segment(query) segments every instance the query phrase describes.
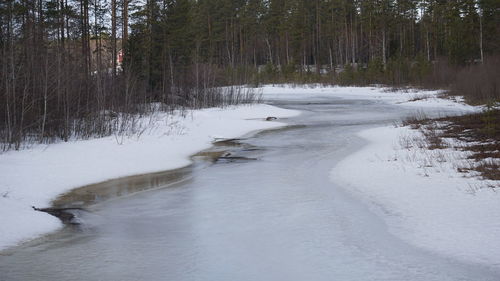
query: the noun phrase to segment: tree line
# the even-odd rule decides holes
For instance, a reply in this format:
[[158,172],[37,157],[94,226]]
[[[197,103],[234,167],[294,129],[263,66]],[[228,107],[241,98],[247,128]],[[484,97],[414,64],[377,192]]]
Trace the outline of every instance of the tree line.
[[109,134],[115,129],[108,120],[115,118],[109,112],[137,113],[144,111],[145,105],[158,102],[170,108],[212,106],[233,101],[227,99],[218,86],[280,82],[317,82],[351,84],[381,83],[398,85],[410,83],[417,84],[432,80],[437,85],[449,80],[439,76],[450,72],[442,69],[457,69],[486,63],[497,54],[500,47],[500,5],[498,0],[413,1],[381,0],[354,1],[342,0],[5,0],[0,2],[0,142],[16,148],[25,140],[44,141]]

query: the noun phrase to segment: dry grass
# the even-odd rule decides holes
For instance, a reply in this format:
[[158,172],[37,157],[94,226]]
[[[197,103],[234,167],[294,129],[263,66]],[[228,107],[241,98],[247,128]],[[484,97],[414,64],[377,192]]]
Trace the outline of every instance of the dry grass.
[[408,102],[412,102],[424,100],[431,98],[432,98],[432,95],[426,94],[419,94],[412,97],[412,98],[408,100]]
[[427,124],[428,124],[430,120],[425,114],[423,111],[420,111],[416,113],[410,116],[409,116],[402,120],[402,125],[411,127],[413,129],[420,129],[422,125]]
[[488,110],[481,113],[472,114],[454,117],[449,117],[437,119],[436,121],[449,122],[450,124],[444,128],[446,130],[442,137],[456,137],[464,141],[497,142],[497,146],[500,139],[500,110],[496,109]]
[[453,117],[447,117],[435,119],[429,119],[424,114],[419,114],[403,120],[403,125],[411,128],[420,130],[424,138],[424,144],[420,143],[417,147],[424,147],[429,150],[437,150],[449,147],[447,140],[453,139],[458,141],[458,145],[453,147],[462,151],[467,152],[467,166],[457,167],[457,171],[464,173],[473,172],[488,180],[500,180],[500,110],[496,109],[484,111],[485,112]]

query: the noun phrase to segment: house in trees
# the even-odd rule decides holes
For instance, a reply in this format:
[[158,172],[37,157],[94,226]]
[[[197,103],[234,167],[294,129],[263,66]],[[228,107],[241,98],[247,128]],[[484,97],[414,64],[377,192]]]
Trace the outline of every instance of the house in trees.
[[113,67],[113,63],[116,62],[117,69],[120,69],[123,61],[123,51],[121,47],[122,43],[120,39],[117,40],[117,49],[115,53],[117,57],[113,57],[112,43],[109,38],[94,38],[90,40],[91,60],[91,64],[93,74],[100,69],[107,69],[111,70]]

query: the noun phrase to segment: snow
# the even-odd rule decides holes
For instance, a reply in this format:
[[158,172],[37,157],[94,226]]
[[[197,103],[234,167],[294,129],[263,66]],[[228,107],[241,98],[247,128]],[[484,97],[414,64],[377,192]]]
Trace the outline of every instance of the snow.
[[459,97],[451,98],[442,98],[443,90],[420,90],[410,89],[396,90],[380,87],[350,87],[328,86],[319,85],[311,85],[304,87],[285,85],[267,85],[259,88],[262,92],[263,97],[267,100],[273,101],[280,100],[314,101],[316,99],[329,99],[334,98],[356,100],[369,100],[410,107],[417,109],[430,109],[434,108],[447,109],[464,112],[472,112],[480,110],[481,107],[469,105],[463,102],[463,99]]
[[420,138],[420,132],[406,127],[380,127],[359,132],[359,136],[370,142],[366,147],[340,162],[331,172],[331,178],[365,201],[386,220],[389,230],[406,241],[430,251],[460,259],[467,262],[480,263],[499,268],[500,254],[500,195],[487,185],[498,185],[498,182],[481,180],[476,177],[467,177],[457,172],[456,165],[463,157],[463,153],[450,148],[431,151],[412,146],[404,145],[404,139]]
[[214,140],[222,138],[235,138],[259,130],[281,127],[284,123],[263,121],[268,116],[284,118],[301,114],[297,111],[287,110],[263,104],[233,107],[224,109],[214,108],[201,110],[189,111],[184,118],[180,112],[173,115],[161,114],[155,115],[153,120],[146,118],[141,123],[149,124],[142,134],[123,135],[89,140],[48,145],[39,145],[27,150],[6,152],[0,155],[0,250],[8,247],[58,229],[62,226],[58,219],[50,215],[34,211],[30,206],[43,207],[50,206],[51,201],[61,194],[75,188],[120,177],[168,170],[182,167],[190,164],[190,155],[210,147]]

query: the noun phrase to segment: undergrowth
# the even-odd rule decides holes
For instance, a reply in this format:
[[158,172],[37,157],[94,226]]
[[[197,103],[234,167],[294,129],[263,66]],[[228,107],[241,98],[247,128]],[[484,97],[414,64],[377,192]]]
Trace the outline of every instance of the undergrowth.
[[450,139],[454,139],[459,144],[455,148],[468,153],[467,159],[469,163],[468,167],[457,167],[457,171],[465,173],[468,172],[477,172],[483,179],[492,180],[500,180],[500,110],[489,108],[483,112],[451,117],[445,117],[434,119],[429,118],[421,113],[403,120],[403,125],[418,130],[423,134],[425,142],[425,147],[430,150],[444,149],[449,147],[448,143]]

